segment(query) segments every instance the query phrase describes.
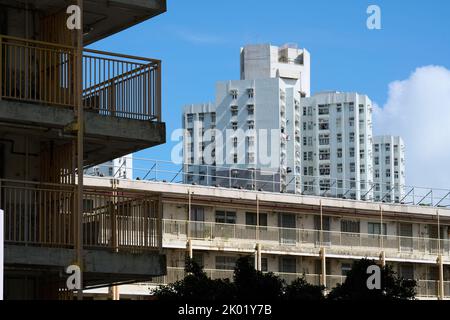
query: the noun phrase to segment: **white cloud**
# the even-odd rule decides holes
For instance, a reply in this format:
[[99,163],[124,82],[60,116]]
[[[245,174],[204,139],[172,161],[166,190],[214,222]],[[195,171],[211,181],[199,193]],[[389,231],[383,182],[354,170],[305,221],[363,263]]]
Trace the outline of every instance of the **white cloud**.
[[178,37],[187,42],[198,45],[213,45],[225,43],[225,39],[213,34],[202,32],[193,31],[186,28],[176,27],[172,27],[173,31]]
[[450,188],[450,70],[440,66],[426,66],[417,69],[405,80],[392,82],[389,86],[388,100],[382,108],[374,106],[374,131],[376,135],[382,134],[399,135],[403,137],[406,147],[406,172],[407,184],[426,187]]

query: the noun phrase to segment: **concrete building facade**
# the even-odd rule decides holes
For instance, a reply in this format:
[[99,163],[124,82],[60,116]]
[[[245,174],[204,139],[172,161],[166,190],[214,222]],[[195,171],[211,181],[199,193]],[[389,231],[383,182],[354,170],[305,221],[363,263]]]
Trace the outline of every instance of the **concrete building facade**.
[[368,96],[355,93],[325,92],[301,100],[302,116],[301,136],[303,163],[303,193],[310,194],[358,199],[373,200],[372,186],[373,182],[372,147],[373,142],[372,131],[372,104]]
[[393,201],[397,203],[403,201],[403,197],[405,196],[405,145],[402,138],[397,136],[376,136],[374,139],[374,155],[373,159],[375,188],[374,189],[374,197],[376,201],[384,201],[389,202]]
[[107,177],[117,178],[124,179],[133,179],[133,155],[129,153],[129,155],[108,161],[102,164],[89,168],[85,170],[85,174],[88,175]]
[[[236,260],[244,255],[254,259],[256,268],[264,272],[273,272],[288,282],[303,277],[311,284],[322,284],[327,288],[327,292],[346,279],[346,274],[354,261],[365,257],[390,266],[403,278],[417,280],[417,298],[422,299],[450,299],[450,213],[448,209],[386,203],[381,204],[365,201],[336,199],[304,195],[297,195],[214,187],[139,181],[117,181],[120,187],[129,190],[138,190],[149,194],[162,195],[163,227],[162,235],[163,249],[167,257],[167,275],[134,287],[124,286],[118,290],[128,297],[142,298],[142,290],[146,287],[146,296],[151,295],[151,290],[158,285],[172,283],[183,278],[186,257],[191,257],[200,264],[211,279],[232,278]],[[109,184],[109,178],[88,178],[88,186]],[[92,290],[85,294],[101,297],[106,291]]]

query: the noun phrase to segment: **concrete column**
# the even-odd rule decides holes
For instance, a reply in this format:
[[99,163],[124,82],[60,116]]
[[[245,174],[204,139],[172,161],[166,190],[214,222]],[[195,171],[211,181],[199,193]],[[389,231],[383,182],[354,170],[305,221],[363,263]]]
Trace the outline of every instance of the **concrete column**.
[[192,240],[190,239],[188,239],[187,244],[187,252],[190,259],[193,259],[193,255]]
[[258,271],[262,271],[261,254],[261,246],[260,244],[256,244],[255,261],[256,270]]
[[321,284],[326,287],[326,249],[322,247],[320,250],[321,266]]
[[380,258],[380,262],[382,267],[385,267],[386,265],[385,255],[385,251],[383,251],[385,250],[381,251],[379,258]]
[[437,261],[439,269],[439,282],[438,299],[440,300],[444,300],[444,268],[442,254],[439,254]]
[[120,300],[120,291],[118,286],[113,286],[109,288],[109,295],[112,300]]

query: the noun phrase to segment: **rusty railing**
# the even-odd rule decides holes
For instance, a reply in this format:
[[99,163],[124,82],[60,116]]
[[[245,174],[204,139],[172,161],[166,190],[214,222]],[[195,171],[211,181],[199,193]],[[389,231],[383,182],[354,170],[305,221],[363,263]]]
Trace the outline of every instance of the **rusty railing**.
[[[35,245],[57,247],[74,247],[74,212],[75,197],[74,186],[59,184],[49,184],[8,180],[0,180],[0,208],[4,209],[5,223],[5,243],[23,245]],[[161,229],[159,215],[159,199],[139,193],[131,193],[123,190],[108,188],[85,188],[83,206],[83,246],[86,248],[136,251],[160,249],[161,243]]]
[[[87,49],[84,49],[82,60],[82,73],[83,105],[86,110],[97,113],[101,115],[152,121],[161,121],[161,61],[157,60]],[[75,73],[76,51],[73,47],[39,41],[3,36],[0,35],[0,99],[12,100],[45,104],[55,106],[74,107],[76,100],[75,82],[77,78]]]

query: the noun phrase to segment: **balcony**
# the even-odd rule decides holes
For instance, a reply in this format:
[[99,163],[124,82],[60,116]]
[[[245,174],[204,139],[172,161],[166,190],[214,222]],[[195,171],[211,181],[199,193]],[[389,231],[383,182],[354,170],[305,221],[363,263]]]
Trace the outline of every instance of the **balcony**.
[[77,106],[82,105],[84,109],[85,145],[85,166],[96,165],[118,157],[161,144],[165,142],[165,125],[162,121],[161,108],[161,62],[157,60],[117,54],[87,49],[83,49],[81,74],[77,73],[76,48],[68,46],[4,36],[0,36],[0,131],[0,135],[13,132],[19,136],[25,134],[34,136],[36,145],[44,143],[63,145],[71,142],[76,136]]
[[446,261],[450,261],[450,240],[441,240],[428,238],[410,237],[403,237],[395,235],[388,235],[384,236],[360,233],[349,233],[337,231],[324,231],[303,229],[262,226],[258,230],[256,226],[233,224],[225,224],[210,222],[191,222],[180,220],[163,220],[163,232],[164,246],[184,248],[189,234],[194,246],[227,248],[232,251],[236,248],[248,252],[253,252],[255,243],[260,243],[266,253],[283,251],[295,254],[317,254],[320,247],[327,246],[327,253],[337,255],[344,258],[350,256],[373,257],[377,258],[382,250],[387,258],[407,260],[411,259],[429,261],[434,261],[440,251]]
[[[159,200],[151,195],[114,188],[100,187],[93,188],[85,187],[84,194],[82,224],[82,238],[84,267],[86,286],[95,281],[113,279],[124,281],[139,279],[147,279],[152,275],[160,275],[165,273],[165,256],[160,254],[161,242],[161,223],[159,219]],[[77,238],[75,210],[76,196],[74,186],[7,180],[0,180],[0,206],[4,211],[5,264],[49,268],[64,268],[73,263],[75,257]]]
[[[46,246],[66,248],[73,248],[75,244],[74,229],[74,207],[75,196],[74,187],[69,185],[50,184],[7,180],[0,180],[0,206],[5,212],[5,243],[30,246]],[[151,196],[109,188],[85,188],[84,194],[83,227],[83,246],[88,249],[139,250],[158,250],[160,243],[158,232],[160,225],[158,218],[157,200]]]
[[161,61],[87,49],[83,49],[82,64],[82,75],[77,75],[76,68],[76,49],[69,46],[4,36],[0,36],[0,46],[1,68],[0,77],[1,99],[35,103],[54,106],[75,108],[77,104],[77,81],[82,88],[82,105],[86,111],[108,116],[151,121],[161,121]]
[[[420,299],[436,299],[438,295],[438,291],[439,281],[433,280],[417,280],[416,296]],[[186,274],[183,267],[167,267],[167,276],[156,277],[151,281],[150,285],[167,285],[183,279]],[[309,283],[315,285],[320,285],[321,274],[284,273],[282,272],[272,272],[284,280],[288,284],[299,278],[304,278]],[[230,279],[232,282],[234,272],[233,270],[203,269],[209,278],[213,279]],[[329,291],[345,281],[346,277],[341,275],[326,275],[326,286]],[[450,281],[444,281],[444,296],[446,299],[450,299]]]

